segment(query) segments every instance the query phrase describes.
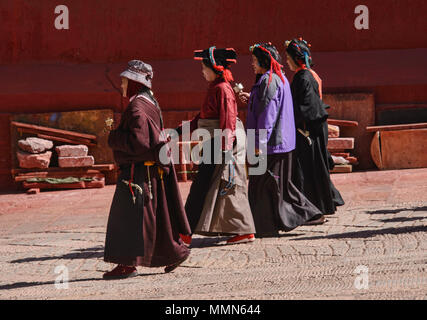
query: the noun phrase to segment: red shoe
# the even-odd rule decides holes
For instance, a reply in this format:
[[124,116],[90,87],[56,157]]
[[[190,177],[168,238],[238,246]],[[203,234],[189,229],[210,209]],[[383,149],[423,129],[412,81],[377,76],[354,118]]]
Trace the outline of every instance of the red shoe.
[[118,279],[122,279],[136,276],[137,275],[137,271],[135,267],[122,265],[119,264],[111,271],[104,273],[103,278],[103,279],[107,280]]
[[188,247],[190,246],[192,241],[192,237],[191,235],[187,235],[179,234],[181,239],[186,246]]
[[227,240],[227,244],[235,244],[251,242],[255,241],[255,237],[254,234],[249,234],[245,235],[238,235],[231,238]]

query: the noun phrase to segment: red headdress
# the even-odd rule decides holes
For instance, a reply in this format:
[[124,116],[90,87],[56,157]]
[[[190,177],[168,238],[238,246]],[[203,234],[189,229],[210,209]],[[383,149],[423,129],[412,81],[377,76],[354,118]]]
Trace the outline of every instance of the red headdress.
[[228,68],[230,63],[235,63],[238,61],[236,60],[237,56],[235,50],[231,48],[222,49],[218,49],[214,46],[213,46],[205,50],[198,50],[194,51],[194,60],[203,60],[207,61],[214,71],[219,74],[222,75],[225,80],[229,82],[234,80],[231,72]]
[[[282,82],[286,82],[285,81],[282,74],[282,67],[283,67],[272,55],[270,51],[262,45],[260,44],[256,44],[250,47],[250,52],[253,53],[255,49],[259,49],[265,53],[270,57],[270,71],[269,80],[268,84],[270,84],[272,80],[272,75],[273,71],[275,73],[281,78]],[[273,44],[269,43],[268,44],[272,46],[272,45]]]

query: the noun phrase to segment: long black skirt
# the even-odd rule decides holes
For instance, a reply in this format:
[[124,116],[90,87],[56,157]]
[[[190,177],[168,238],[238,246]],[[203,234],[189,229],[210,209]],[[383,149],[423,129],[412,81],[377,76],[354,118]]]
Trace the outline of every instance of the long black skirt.
[[329,152],[327,149],[328,135],[327,123],[325,121],[321,126],[318,135],[310,135],[311,146],[306,138],[297,132],[296,141],[296,146],[294,162],[293,177],[293,182],[297,187],[323,214],[328,215],[333,214],[337,211],[336,207],[344,204],[344,200],[342,199],[341,195],[332,182],[330,176],[330,171],[333,167],[333,161]]
[[267,155],[267,171],[262,175],[253,175],[249,177],[249,200],[254,218],[255,226],[257,235],[270,234],[276,234],[280,231],[290,231],[303,224],[313,218],[322,214],[296,187],[292,182],[292,152],[286,153]]

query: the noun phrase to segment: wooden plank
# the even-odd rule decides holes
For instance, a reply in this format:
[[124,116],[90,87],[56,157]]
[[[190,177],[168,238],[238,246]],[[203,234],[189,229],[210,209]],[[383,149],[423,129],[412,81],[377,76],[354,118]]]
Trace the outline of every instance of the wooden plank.
[[380,136],[380,132],[376,132],[373,138],[372,139],[370,149],[372,159],[375,164],[379,169],[383,169],[383,167],[381,155]]
[[331,155],[339,157],[343,157],[346,158],[350,156],[350,153],[342,152],[343,153],[337,152],[332,152]]
[[383,169],[399,169],[422,168],[427,167],[427,128],[422,129],[401,130],[395,131],[384,131],[380,133],[381,135],[380,144]]
[[87,177],[96,177],[100,175],[102,173],[99,171],[95,171],[94,169],[94,172],[56,172],[52,173],[46,172],[38,172],[23,174],[15,176],[14,180],[17,182],[25,181],[32,178],[59,178],[76,177],[80,178]]
[[328,141],[328,147],[327,145],[328,150],[339,150],[354,149],[354,138],[329,138]]
[[29,194],[36,194],[40,193],[40,188],[30,188],[32,189],[28,189],[26,193]]
[[94,172],[94,170],[106,172],[104,171],[112,171],[116,169],[116,168],[115,164],[96,164],[90,167],[80,168],[69,168],[51,167],[44,169],[31,169],[17,168],[13,169],[10,171],[13,176],[19,174],[25,173],[42,172]]
[[328,124],[328,137],[331,138],[336,138],[340,136],[340,131],[339,126],[335,126],[335,125]]
[[59,142],[63,142],[71,144],[85,144],[93,146],[94,146],[98,145],[91,140],[80,138],[74,137],[71,139],[63,137],[56,136],[49,134],[44,134],[35,129],[25,128],[16,128],[17,132],[22,134],[23,133],[33,134],[39,137],[40,138],[57,141]]
[[80,133],[72,131],[65,130],[46,127],[30,124],[23,123],[14,121],[13,122],[12,120],[11,125],[21,129],[26,129],[35,130],[43,134],[43,133],[52,134],[56,136],[63,136],[68,137],[81,138],[91,140],[95,140],[98,138],[94,135]]
[[329,172],[333,173],[351,173],[352,171],[352,165],[335,165],[334,169]]
[[423,129],[427,128],[427,123],[417,123],[415,124],[402,124],[396,125],[376,126],[370,126],[366,127],[366,131],[368,132],[385,131],[393,131],[402,130],[419,129]]
[[332,125],[341,126],[352,127],[356,127],[358,126],[358,122],[356,121],[345,120],[331,119],[327,119],[328,124]]
[[358,164],[358,160],[357,157],[353,157],[351,156],[344,159],[348,160],[346,161],[350,161],[348,162],[353,165],[357,165]]
[[75,145],[79,145],[96,146],[96,144],[91,142],[91,140],[85,139],[74,140],[61,137],[51,136],[53,135],[48,135],[37,133],[37,137],[44,139],[51,140],[59,142],[62,142]]

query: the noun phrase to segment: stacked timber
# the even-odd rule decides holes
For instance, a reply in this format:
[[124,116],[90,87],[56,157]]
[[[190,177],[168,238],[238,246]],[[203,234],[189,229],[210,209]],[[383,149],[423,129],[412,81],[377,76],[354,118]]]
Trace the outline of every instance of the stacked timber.
[[[95,164],[94,156],[88,155],[89,146],[95,146],[97,137],[93,135],[71,131],[51,128],[36,125],[17,122],[11,122],[11,125],[16,128],[19,133],[31,134],[36,136],[18,141],[18,147],[17,156],[19,163],[19,169],[12,169],[12,175],[15,181],[22,184],[23,188],[27,189],[27,193],[37,193],[42,189],[65,189],[88,188],[101,188],[105,186],[105,172],[111,172],[116,169],[114,164]],[[58,167],[54,167],[50,166],[50,160],[54,152],[58,160]],[[53,149],[55,143],[54,151],[47,151]]]
[[358,165],[358,159],[351,154],[351,152],[354,148],[355,138],[353,137],[340,137],[340,126],[358,126],[358,122],[345,120],[328,119],[328,149],[331,154],[334,161],[335,167],[330,171],[333,173],[348,173],[353,171],[353,165]]

